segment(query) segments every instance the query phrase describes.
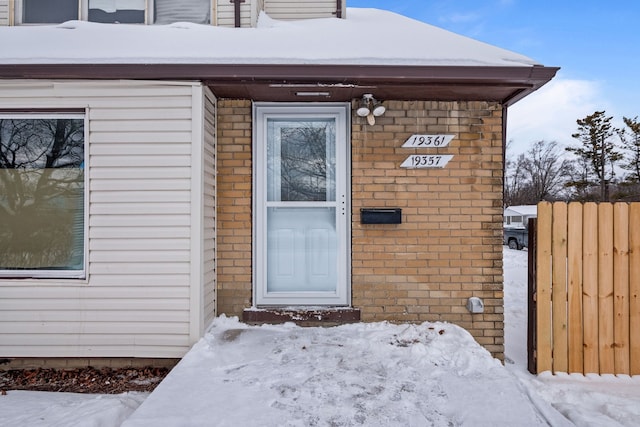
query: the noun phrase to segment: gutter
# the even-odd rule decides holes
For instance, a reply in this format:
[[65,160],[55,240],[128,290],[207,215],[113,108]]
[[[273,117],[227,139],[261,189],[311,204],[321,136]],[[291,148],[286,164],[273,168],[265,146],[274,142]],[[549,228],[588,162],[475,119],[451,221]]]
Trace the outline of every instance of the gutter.
[[[98,63],[52,64],[0,64],[0,78],[71,79],[168,79],[217,80],[258,83],[279,80],[290,82],[301,81],[317,81],[341,83],[354,81],[359,82],[378,82],[410,84],[438,83],[448,85],[470,84],[507,85],[515,84],[530,87],[540,86],[553,78],[560,68],[539,66],[529,67],[456,66],[361,65],[299,64],[204,64],[120,63]],[[512,103],[521,98],[515,94]]]
[[[530,69],[529,80],[538,82],[543,81],[543,83],[536,85],[533,90],[536,90],[552,79],[560,68],[558,67],[551,67],[535,66]],[[521,91],[513,93],[513,95],[503,101],[505,106],[510,106],[514,104],[518,101],[527,96],[531,91]]]

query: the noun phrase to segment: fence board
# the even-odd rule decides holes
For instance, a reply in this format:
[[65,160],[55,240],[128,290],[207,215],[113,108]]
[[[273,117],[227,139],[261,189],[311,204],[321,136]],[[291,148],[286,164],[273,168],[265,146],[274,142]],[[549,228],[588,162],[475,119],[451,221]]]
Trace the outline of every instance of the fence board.
[[535,283],[537,300],[535,326],[530,329],[535,331],[537,360],[536,373],[541,371],[640,375],[640,203],[599,203],[572,204],[542,202],[538,206],[537,228],[531,249],[535,260],[535,268],[530,283]]
[[584,371],[595,373],[599,372],[598,344],[598,238],[597,227],[598,209],[596,203],[586,203],[583,207],[583,323]]
[[640,203],[633,203],[629,209],[629,282],[630,288],[629,292],[630,296],[629,306],[630,314],[630,375],[640,375]]
[[537,323],[538,321],[537,336],[537,364],[538,372],[548,371],[552,369],[551,302],[551,255],[552,207],[551,203],[545,202],[541,202],[538,206],[538,234],[539,238],[537,242],[536,291]]
[[567,250],[567,204],[560,202],[552,204],[552,287],[551,291],[552,295],[552,323],[553,349],[552,353],[553,361],[553,371],[567,372],[568,368],[567,326],[567,277],[566,272]]
[[629,307],[629,230],[628,205],[624,203],[618,203],[613,206],[613,263],[614,269],[613,273],[614,307],[614,365],[616,374],[629,374],[629,320],[630,316]]
[[567,250],[567,283],[568,303],[567,307],[568,313],[568,364],[569,372],[583,372],[584,368],[583,364],[584,352],[583,354],[582,290],[582,278],[583,266],[582,262],[583,244],[583,221],[582,204],[577,203],[573,203],[568,205],[567,231],[568,235]]
[[598,271],[598,293],[599,325],[598,329],[599,341],[599,359],[600,373],[610,373],[615,371],[613,344],[614,342],[614,329],[613,322],[614,314],[613,291],[613,209],[610,203],[601,203],[598,207],[598,242],[599,246],[598,257],[599,268]]

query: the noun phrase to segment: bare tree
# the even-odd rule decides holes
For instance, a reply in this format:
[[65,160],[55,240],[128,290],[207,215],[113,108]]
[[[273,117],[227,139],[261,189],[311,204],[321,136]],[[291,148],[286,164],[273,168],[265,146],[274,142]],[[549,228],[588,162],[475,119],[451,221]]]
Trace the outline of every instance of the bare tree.
[[565,186],[567,173],[569,169],[570,161],[562,158],[562,152],[555,141],[549,142],[542,140],[535,143],[526,153],[520,154],[515,161],[507,161],[507,172],[505,182],[505,206],[535,204],[543,200],[554,200],[560,198]]
[[561,152],[556,141],[547,142],[542,140],[535,143],[532,148],[528,151],[523,163],[523,167],[530,186],[533,200],[537,203],[538,201],[556,199],[563,185],[568,167],[569,161],[565,159],[561,159]]
[[510,206],[524,204],[522,203],[524,191],[525,181],[523,173],[522,162],[525,155],[519,155],[516,160],[507,160],[506,164],[504,184],[504,206]]

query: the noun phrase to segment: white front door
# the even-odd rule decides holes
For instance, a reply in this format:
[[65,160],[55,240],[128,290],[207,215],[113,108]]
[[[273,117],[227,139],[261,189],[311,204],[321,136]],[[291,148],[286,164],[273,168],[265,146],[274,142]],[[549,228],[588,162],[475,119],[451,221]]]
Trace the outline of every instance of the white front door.
[[277,104],[255,103],[254,108],[254,187],[255,191],[254,228],[255,249],[254,292],[256,305],[349,305],[348,275],[349,256],[348,233],[347,167],[348,161],[348,104]]

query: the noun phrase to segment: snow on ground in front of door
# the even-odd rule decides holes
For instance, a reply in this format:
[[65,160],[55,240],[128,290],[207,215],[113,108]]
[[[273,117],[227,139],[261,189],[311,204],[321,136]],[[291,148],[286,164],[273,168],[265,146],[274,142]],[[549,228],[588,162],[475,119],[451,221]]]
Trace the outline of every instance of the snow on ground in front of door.
[[391,425],[404,426],[445,425],[494,426],[503,423],[514,425],[524,419],[532,425],[546,425],[545,414],[561,421],[561,416],[545,404],[540,409],[530,401],[520,383],[464,330],[452,324],[434,323],[393,325],[386,323],[361,323],[329,328],[302,328],[293,324],[249,326],[231,318],[217,318],[208,333],[178,365],[125,424],[129,427],[138,426],[220,425],[299,426],[322,425]]
[[[347,325],[335,328],[299,328],[292,325],[249,327],[234,319],[218,318],[212,328],[127,422],[124,426],[208,426],[243,425],[252,426],[341,425],[390,426],[423,425],[510,426],[569,425],[559,412],[579,426],[637,426],[640,418],[640,377],[612,376],[551,375],[546,373],[536,377],[526,372],[526,325],[527,251],[504,249],[506,354],[508,359],[504,368],[473,340],[465,331],[451,324],[393,325],[384,323]],[[0,396],[0,425],[59,426],[77,425],[106,427],[119,426],[144,398],[143,394],[128,394],[113,396],[9,391],[6,396]]]

